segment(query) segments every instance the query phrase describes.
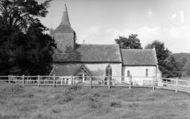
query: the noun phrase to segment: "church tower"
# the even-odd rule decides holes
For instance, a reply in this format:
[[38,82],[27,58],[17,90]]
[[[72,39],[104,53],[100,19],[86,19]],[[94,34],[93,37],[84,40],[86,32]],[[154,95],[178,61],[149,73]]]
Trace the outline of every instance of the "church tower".
[[62,19],[60,24],[55,30],[53,34],[53,36],[57,45],[58,50],[62,51],[63,52],[65,51],[67,47],[70,47],[75,48],[75,42],[76,38],[75,34],[76,35],[74,30],[72,28],[70,23],[67,7],[65,3],[65,11],[63,13]]

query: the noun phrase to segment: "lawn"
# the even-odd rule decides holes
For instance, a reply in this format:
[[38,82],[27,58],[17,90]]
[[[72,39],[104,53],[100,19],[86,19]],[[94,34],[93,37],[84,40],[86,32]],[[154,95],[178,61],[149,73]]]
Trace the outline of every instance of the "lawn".
[[92,88],[94,89],[77,87],[69,88],[70,87],[65,88],[61,87],[57,88],[49,87],[24,87],[16,85],[14,86],[6,85],[4,86],[0,86],[0,119],[189,119],[190,115],[190,94],[184,93],[176,93],[173,91],[163,90],[157,89],[153,92],[152,89],[144,88],[135,88],[131,89],[123,88]]

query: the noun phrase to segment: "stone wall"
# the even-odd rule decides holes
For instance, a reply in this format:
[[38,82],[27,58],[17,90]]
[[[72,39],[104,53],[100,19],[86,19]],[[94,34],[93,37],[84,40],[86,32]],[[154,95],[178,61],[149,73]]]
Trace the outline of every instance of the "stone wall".
[[[150,84],[151,86],[152,81],[155,80],[156,80],[156,66],[124,66],[123,69],[123,77],[124,75],[123,81],[129,83],[130,79],[128,76],[128,71],[129,71],[132,77],[132,79],[133,85],[141,85],[146,84],[144,85],[148,84],[146,85]],[[147,71],[147,75],[146,73]]]

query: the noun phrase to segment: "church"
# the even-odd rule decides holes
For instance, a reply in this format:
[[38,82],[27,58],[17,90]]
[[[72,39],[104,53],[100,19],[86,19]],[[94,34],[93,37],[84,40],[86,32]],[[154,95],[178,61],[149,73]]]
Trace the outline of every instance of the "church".
[[65,4],[65,10],[63,13],[62,19],[60,24],[55,30],[51,30],[51,34],[55,41],[57,45],[53,58],[53,67],[51,75],[67,77],[73,77],[71,76],[77,77],[78,82],[83,82],[81,83],[89,82],[90,78],[98,84],[101,84],[101,81],[105,81],[108,79],[105,77],[111,77],[111,80],[114,80],[114,84],[120,84],[123,82],[129,83],[130,77],[132,78],[133,85],[143,85],[145,81],[149,81],[158,80],[158,75],[159,73],[158,68],[158,64],[155,49],[120,49],[119,44],[110,44],[112,45],[104,44],[98,44],[100,45],[92,44],[76,44],[76,33],[72,27],[70,22],[67,7]]

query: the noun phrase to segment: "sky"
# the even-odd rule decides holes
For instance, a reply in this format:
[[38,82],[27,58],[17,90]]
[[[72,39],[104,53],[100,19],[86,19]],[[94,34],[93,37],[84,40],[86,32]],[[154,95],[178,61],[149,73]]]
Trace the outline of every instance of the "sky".
[[115,39],[121,36],[127,37],[131,34],[138,34],[138,38],[139,38],[143,47],[155,40],[158,40],[164,43],[167,48],[174,53],[179,53],[183,52],[186,53],[190,53],[190,0],[53,0],[50,5],[48,9],[49,12],[46,17],[41,19],[42,23],[49,28],[56,28],[60,24],[63,12],[65,8],[64,5],[66,2],[67,6],[70,20],[72,27],[77,33],[77,43],[96,44],[115,44]]

